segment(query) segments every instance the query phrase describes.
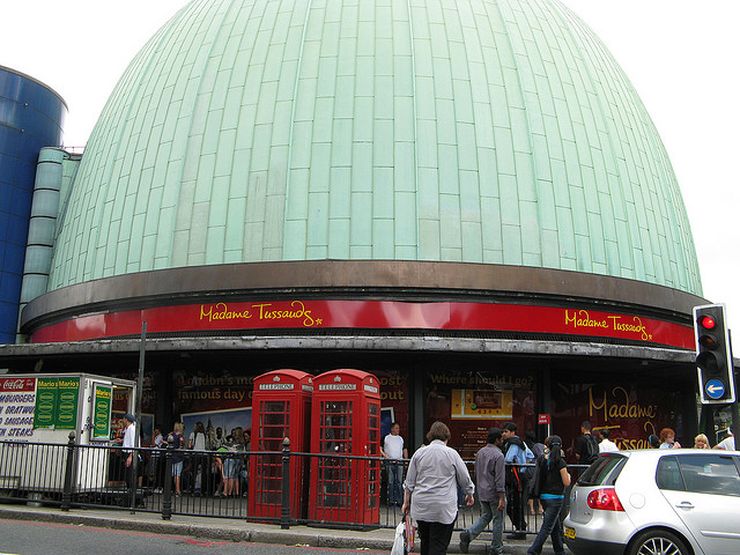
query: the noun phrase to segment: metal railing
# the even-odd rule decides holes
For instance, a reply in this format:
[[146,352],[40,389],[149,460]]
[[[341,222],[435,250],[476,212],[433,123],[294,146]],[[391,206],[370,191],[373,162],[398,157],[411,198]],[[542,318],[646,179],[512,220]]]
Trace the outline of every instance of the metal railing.
[[[158,513],[166,520],[174,515],[219,517],[274,523],[286,528],[298,524],[344,528],[394,528],[401,520],[402,491],[393,488],[393,483],[403,483],[409,460],[393,461],[376,457],[291,452],[288,440],[284,441],[282,451],[268,452],[203,451],[149,448],[124,449],[119,446],[97,445],[77,445],[71,432],[68,444],[31,443],[0,441],[0,502],[41,503],[67,510],[73,507],[92,507]],[[519,487],[509,485],[504,532],[536,533],[541,524],[541,513],[525,478]],[[473,524],[480,514],[479,502],[466,508],[463,494],[459,491],[456,529],[461,530]],[[574,482],[586,465],[568,465]],[[523,475],[529,474],[524,469],[534,465],[508,465],[507,474],[515,468]],[[474,463],[466,462],[474,481]]]

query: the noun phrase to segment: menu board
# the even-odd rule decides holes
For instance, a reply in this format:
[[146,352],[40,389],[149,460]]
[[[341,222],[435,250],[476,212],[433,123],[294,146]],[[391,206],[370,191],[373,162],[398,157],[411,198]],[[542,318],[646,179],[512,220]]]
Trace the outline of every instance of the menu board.
[[77,413],[80,378],[39,378],[37,382],[37,389],[34,428],[75,429]]
[[58,404],[58,390],[56,378],[40,378],[37,380],[36,401],[34,420],[34,428],[54,428],[56,408]]
[[79,389],[79,378],[58,378],[58,406],[56,416],[56,429],[74,429],[76,422],[78,401]]
[[0,440],[26,441],[33,436],[33,426],[36,396],[36,378],[10,377],[0,378]]
[[93,416],[93,434],[92,439],[96,440],[99,439],[108,440],[110,437],[111,411],[112,407],[112,388],[108,386],[98,385],[96,383],[94,393]]

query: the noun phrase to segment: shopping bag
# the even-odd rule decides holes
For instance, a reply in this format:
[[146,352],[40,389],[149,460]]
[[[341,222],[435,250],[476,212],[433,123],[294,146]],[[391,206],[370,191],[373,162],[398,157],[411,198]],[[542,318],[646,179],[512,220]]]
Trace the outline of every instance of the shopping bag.
[[390,555],[406,555],[405,546],[405,530],[406,524],[404,520],[398,524],[395,531],[394,542],[391,550]]
[[412,520],[408,512],[406,512],[404,520],[404,531],[405,547],[406,553],[410,553],[414,551],[415,533],[415,528]]

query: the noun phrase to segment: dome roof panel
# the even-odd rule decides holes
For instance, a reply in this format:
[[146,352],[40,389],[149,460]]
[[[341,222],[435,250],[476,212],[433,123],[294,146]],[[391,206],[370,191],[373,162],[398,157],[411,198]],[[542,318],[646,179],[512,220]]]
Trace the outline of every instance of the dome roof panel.
[[382,259],[480,262],[566,269],[642,280],[700,294],[701,289],[693,242],[678,186],[662,143],[634,89],[602,44],[575,16],[553,0],[461,0],[453,4],[337,1],[195,0],[163,27],[134,59],[111,96],[88,143],[58,240],[50,284],[51,289],[98,278],[159,268],[232,262],[327,259]]

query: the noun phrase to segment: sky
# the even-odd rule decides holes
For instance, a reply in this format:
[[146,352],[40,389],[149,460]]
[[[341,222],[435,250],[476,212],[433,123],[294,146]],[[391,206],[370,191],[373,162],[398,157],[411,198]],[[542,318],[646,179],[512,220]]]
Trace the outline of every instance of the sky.
[[[738,56],[740,52],[740,0],[560,0],[586,22],[604,42],[629,77],[648,110],[669,153],[688,212],[700,266],[704,295],[709,301],[726,303],[731,327],[740,330],[740,288],[735,280],[740,273],[740,226],[734,225],[740,206],[740,173],[734,163],[740,158],[740,76]],[[188,0],[128,0],[124,2],[93,0],[26,0],[3,3],[3,28],[0,37],[0,64],[33,76],[56,90],[67,102],[69,109],[64,142],[66,146],[83,146],[118,79],[139,49]]]

